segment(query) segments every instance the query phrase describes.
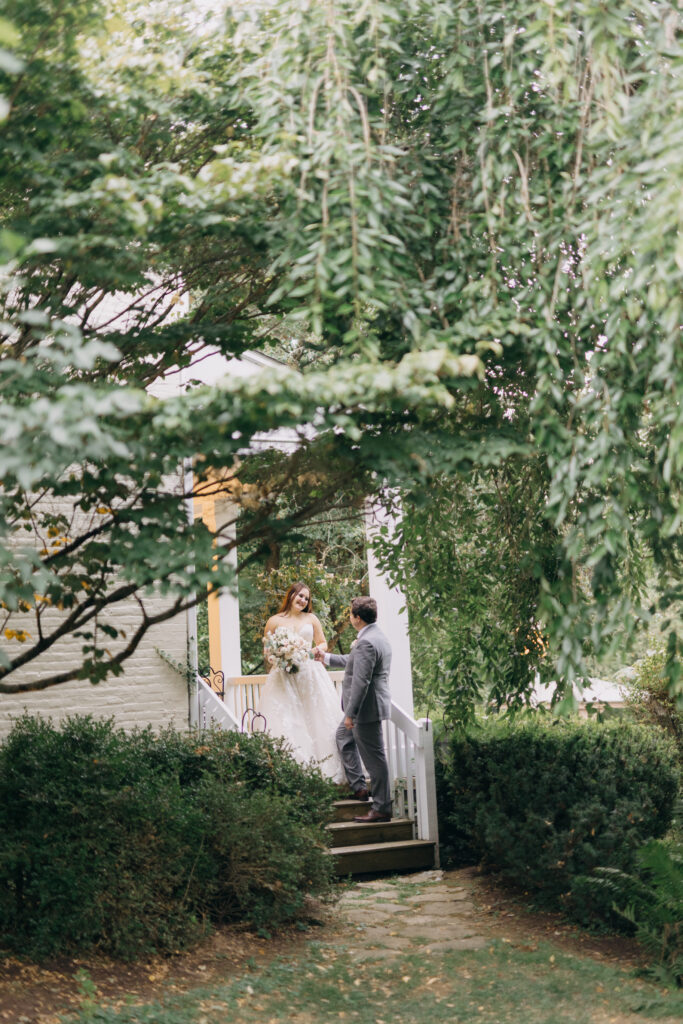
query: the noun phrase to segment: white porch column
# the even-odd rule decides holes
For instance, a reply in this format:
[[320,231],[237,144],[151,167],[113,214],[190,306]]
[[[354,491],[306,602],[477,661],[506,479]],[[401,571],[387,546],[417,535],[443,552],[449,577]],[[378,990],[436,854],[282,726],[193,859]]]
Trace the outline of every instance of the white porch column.
[[[217,597],[219,624],[221,664],[213,667],[222,669],[226,678],[241,675],[241,652],[239,606],[238,594],[227,590],[221,590]],[[235,538],[235,526],[226,526],[235,516],[235,506],[231,501],[222,499],[215,502],[215,529],[222,532],[222,537],[218,541],[219,545],[224,544]],[[237,551],[234,546],[226,558],[235,569],[237,565]]]
[[[188,691],[189,703],[188,722],[189,726],[197,726],[198,722],[197,687],[198,661],[197,636],[197,606],[192,606],[186,611],[188,676]],[[194,501],[192,497],[194,482],[194,476],[191,459],[183,459],[183,483],[185,495],[189,495],[185,499],[186,514],[190,525],[194,524],[195,517],[194,510]]]
[[390,642],[392,650],[392,663],[389,682],[393,700],[410,716],[414,715],[412,674],[408,617],[405,598],[401,590],[390,586],[388,580],[379,570],[372,546],[374,533],[381,527],[386,526],[392,534],[395,528],[395,519],[387,514],[382,508],[368,503],[366,507],[366,532],[370,595],[378,602],[378,624]]

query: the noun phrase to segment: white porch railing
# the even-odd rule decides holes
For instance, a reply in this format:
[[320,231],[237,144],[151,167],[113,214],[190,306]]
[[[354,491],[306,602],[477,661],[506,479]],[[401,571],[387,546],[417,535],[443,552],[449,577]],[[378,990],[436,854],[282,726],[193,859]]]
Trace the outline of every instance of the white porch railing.
[[429,719],[414,720],[392,700],[391,718],[383,723],[385,746],[394,793],[394,812],[415,822],[415,837],[435,842],[435,867],[439,867],[438,830],[433,738],[433,725]]
[[[394,812],[413,821],[415,838],[435,842],[435,866],[438,866],[438,833],[432,723],[427,719],[415,720],[392,701],[391,718],[383,723],[384,738],[394,801]],[[217,727],[228,730],[251,732],[261,728],[264,723],[255,716],[258,710],[261,689],[267,677],[263,675],[234,677],[226,680],[224,700],[198,675],[193,724],[202,729]],[[339,696],[344,672],[329,672]]]
[[199,729],[204,730],[215,727],[228,731],[240,731],[241,725],[229,707],[204,680],[201,676],[197,675],[195,680],[196,690],[190,705],[191,709],[191,724]]

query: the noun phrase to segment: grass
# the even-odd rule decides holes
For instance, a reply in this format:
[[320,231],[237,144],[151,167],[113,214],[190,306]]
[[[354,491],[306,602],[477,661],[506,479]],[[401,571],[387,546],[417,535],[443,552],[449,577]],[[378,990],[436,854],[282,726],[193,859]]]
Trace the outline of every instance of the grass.
[[495,940],[484,950],[419,956],[419,952],[386,960],[369,960],[359,965],[343,948],[311,943],[298,958],[276,961],[226,983],[171,996],[165,1003],[100,1007],[89,990],[78,1015],[59,1018],[65,1022],[84,1024],[229,1024],[326,1024],[335,1020],[353,1024],[472,1024],[646,1024],[651,1021],[678,1023],[683,1015],[683,995],[634,977],[625,970],[586,958],[568,955],[546,942],[532,950]]

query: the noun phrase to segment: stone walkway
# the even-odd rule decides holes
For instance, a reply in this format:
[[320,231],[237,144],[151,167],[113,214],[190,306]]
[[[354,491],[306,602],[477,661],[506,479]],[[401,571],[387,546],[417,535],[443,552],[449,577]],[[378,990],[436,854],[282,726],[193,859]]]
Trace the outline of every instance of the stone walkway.
[[352,956],[355,960],[384,959],[407,953],[419,945],[420,955],[456,950],[479,949],[486,945],[473,905],[467,897],[467,892],[448,872],[426,871],[393,879],[358,882],[343,895],[338,905],[343,930]]

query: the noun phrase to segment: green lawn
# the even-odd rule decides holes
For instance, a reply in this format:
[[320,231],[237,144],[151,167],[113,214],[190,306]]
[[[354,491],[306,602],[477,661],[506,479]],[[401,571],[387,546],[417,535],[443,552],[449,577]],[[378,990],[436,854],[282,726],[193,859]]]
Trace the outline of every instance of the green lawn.
[[167,1001],[115,1008],[97,1005],[97,998],[85,998],[81,1014],[60,1019],[81,1024],[264,1024],[348,1021],[357,1024],[472,1024],[621,1024],[653,1021],[679,1023],[683,1014],[683,993],[670,992],[618,968],[601,964],[589,958],[567,955],[546,942],[531,952],[497,940],[484,950],[447,953],[420,958],[419,954],[356,964],[347,950],[314,943],[295,959],[278,960],[263,968],[255,967],[236,980],[177,995]]

